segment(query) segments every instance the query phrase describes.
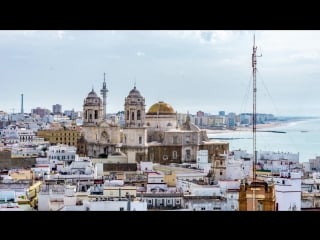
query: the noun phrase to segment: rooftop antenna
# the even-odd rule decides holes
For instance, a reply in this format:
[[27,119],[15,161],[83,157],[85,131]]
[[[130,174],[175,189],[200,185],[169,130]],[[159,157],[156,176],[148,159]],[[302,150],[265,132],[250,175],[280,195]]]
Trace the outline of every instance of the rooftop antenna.
[[[255,44],[255,34],[253,37],[253,49],[252,58],[253,78],[253,183],[257,182],[256,181],[256,163],[257,159],[256,142],[256,94],[257,90],[256,83],[256,79],[257,61],[257,57],[261,57],[263,55],[262,54],[258,56],[256,55],[257,47]],[[253,189],[253,211],[257,210],[256,209],[255,202],[255,189]]]

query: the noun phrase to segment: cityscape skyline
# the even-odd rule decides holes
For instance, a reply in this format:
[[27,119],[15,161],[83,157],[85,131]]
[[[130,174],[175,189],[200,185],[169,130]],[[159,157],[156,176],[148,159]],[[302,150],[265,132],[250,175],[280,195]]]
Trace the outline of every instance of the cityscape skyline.
[[316,103],[319,98],[315,86],[319,71],[320,48],[318,44],[320,37],[320,31],[210,31],[143,31],[139,30],[73,31],[0,31],[0,76],[2,84],[0,98],[0,110],[8,112],[20,112],[21,104],[21,93],[24,97],[24,112],[29,113],[33,109],[39,107],[51,110],[53,105],[62,104],[62,110],[82,111],[83,101],[92,89],[100,96],[105,72],[108,91],[107,98],[107,114],[123,110],[124,99],[135,85],[146,101],[146,110],[157,101],[166,101],[179,113],[202,111],[206,113],[216,114],[220,111],[240,113],[252,111],[252,74],[251,57],[254,34],[258,48],[257,54],[262,54],[257,63],[257,112],[278,115],[294,116],[299,115],[318,116],[319,108]]

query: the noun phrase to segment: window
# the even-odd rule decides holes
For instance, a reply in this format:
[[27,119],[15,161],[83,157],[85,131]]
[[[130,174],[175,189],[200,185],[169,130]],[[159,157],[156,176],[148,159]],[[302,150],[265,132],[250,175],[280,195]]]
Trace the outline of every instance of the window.
[[223,175],[223,172],[220,172],[220,176]]
[[131,116],[131,120],[134,120],[134,112],[132,112]]
[[95,110],[95,119],[98,119],[98,110]]
[[177,151],[173,151],[172,153],[172,157],[173,159],[177,159]]
[[127,111],[127,120],[129,120],[129,111]]
[[137,110],[137,120],[141,120],[141,115],[140,110]]
[[189,149],[187,150],[186,151],[186,158],[187,160],[191,160],[191,150]]
[[142,144],[142,138],[143,137],[139,136],[139,144]]

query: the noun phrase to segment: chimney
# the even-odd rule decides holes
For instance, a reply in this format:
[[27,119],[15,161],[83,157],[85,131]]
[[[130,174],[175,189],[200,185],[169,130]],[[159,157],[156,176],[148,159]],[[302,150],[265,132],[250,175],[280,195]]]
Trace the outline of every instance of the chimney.
[[21,113],[23,114],[24,113],[23,102],[23,94],[21,94]]

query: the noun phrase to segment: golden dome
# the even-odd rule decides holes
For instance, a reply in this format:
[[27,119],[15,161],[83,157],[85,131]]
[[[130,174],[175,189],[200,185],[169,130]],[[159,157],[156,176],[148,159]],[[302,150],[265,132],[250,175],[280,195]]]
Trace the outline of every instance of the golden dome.
[[152,115],[158,115],[156,114],[163,115],[170,115],[175,114],[175,112],[171,105],[162,101],[159,101],[159,102],[152,105],[149,109],[147,114]]

